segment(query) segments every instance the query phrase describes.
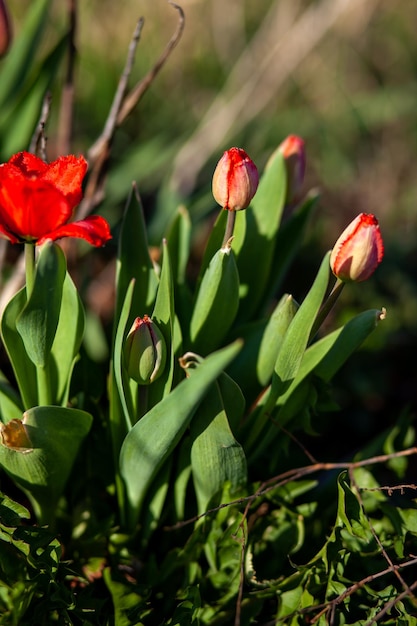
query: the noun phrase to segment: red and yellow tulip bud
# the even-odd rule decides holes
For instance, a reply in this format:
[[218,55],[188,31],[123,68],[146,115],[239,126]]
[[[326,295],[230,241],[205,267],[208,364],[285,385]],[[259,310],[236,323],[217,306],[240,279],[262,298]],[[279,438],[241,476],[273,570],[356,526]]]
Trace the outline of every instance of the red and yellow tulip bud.
[[217,203],[225,209],[231,211],[237,211],[247,208],[255,194],[259,183],[259,176],[256,166],[243,149],[233,147],[225,152],[216,167],[212,181],[212,193]]
[[126,339],[125,348],[125,360],[128,373],[131,378],[141,385],[146,385],[155,381],[162,373],[165,367],[166,355],[166,350],[165,341],[161,332],[147,314],[143,318],[137,317],[132,326]]
[[374,215],[362,213],[355,218],[343,232],[337,241],[331,253],[330,262],[331,268],[336,277],[343,281],[362,281],[368,279],[373,273],[382,260],[384,252],[384,246],[378,222]]
[[12,31],[10,19],[6,4],[4,0],[0,0],[0,57],[4,56],[8,50],[11,42],[12,36]]
[[306,163],[305,150],[305,145],[303,139],[295,135],[290,135],[280,144],[279,149],[284,158],[287,172],[287,188],[285,205],[293,205],[297,200],[301,190],[304,180]]

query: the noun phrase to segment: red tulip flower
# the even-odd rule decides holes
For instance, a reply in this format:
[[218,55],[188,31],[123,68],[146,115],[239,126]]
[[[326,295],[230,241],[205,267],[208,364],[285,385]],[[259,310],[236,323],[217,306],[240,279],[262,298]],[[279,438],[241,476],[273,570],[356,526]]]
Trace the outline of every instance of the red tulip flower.
[[22,152],[12,156],[7,163],[0,165],[0,235],[6,238],[12,243],[33,243],[40,245],[48,240],[55,240],[65,237],[80,237],[95,246],[102,246],[111,238],[109,226],[105,219],[99,216],[90,216],[78,222],[68,223],[82,197],[82,181],[87,170],[87,163],[84,157],[67,156],[61,157],[49,164],[29,152]]
[[235,211],[244,209],[248,207],[257,190],[259,179],[257,168],[244,150],[239,148],[233,147],[225,152],[216,167],[212,181],[212,190],[214,198],[219,205],[230,211]]
[[362,281],[368,279],[373,273],[382,260],[384,252],[384,246],[378,222],[374,215],[362,213],[355,218],[344,231],[337,241],[331,253],[330,262],[331,268],[336,277],[343,281]]

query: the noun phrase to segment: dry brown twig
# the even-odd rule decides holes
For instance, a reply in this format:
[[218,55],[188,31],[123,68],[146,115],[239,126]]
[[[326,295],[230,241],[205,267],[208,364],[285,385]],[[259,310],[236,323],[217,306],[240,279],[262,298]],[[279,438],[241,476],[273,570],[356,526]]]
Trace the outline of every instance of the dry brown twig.
[[[237,505],[246,504],[240,528],[244,532],[243,522],[248,516],[251,505],[260,497],[275,489],[293,481],[321,471],[346,470],[351,473],[356,469],[376,464],[381,464],[395,458],[417,455],[417,447],[412,447],[398,452],[371,457],[360,461],[340,463],[317,462],[310,465],[289,470],[262,483],[255,493],[212,508],[201,514],[180,522],[172,526],[167,527],[163,530],[170,531],[182,528],[224,508]],[[383,609],[384,614],[401,599],[407,596],[414,598],[413,592],[417,584],[407,585],[399,573],[401,569],[417,563],[417,558],[413,557],[410,561],[400,564],[394,564],[385,551],[373,528],[374,536],[388,564],[385,570],[371,575],[354,584],[332,601],[321,605],[316,605],[302,609],[297,613],[302,614],[320,611],[310,623],[315,623],[320,616],[329,612],[334,614],[338,605],[360,588],[373,580],[390,573],[394,573],[404,588],[404,592],[391,601],[390,606]],[[240,609],[243,595],[244,575],[244,564],[245,539],[242,543],[240,581],[235,617],[234,626],[240,626]],[[410,488],[415,488],[414,484],[390,487],[392,490]],[[354,482],[355,488],[359,494],[361,488]],[[286,621],[295,614],[285,616]],[[379,617],[368,623],[374,623]],[[380,489],[389,490],[388,486]]]
[[77,210],[77,219],[81,219],[88,215],[102,199],[104,194],[104,187],[106,170],[111,148],[111,144],[116,130],[137,105],[167,61],[172,52],[181,39],[185,23],[185,16],[181,7],[173,2],[168,2],[178,12],[179,16],[176,30],[160,56],[148,73],[127,93],[128,83],[133,66],[136,51],[140,38],[144,22],[143,18],[139,19],[129,46],[125,67],[120,78],[110,111],[102,133],[89,150],[87,157],[91,170],[84,198]]

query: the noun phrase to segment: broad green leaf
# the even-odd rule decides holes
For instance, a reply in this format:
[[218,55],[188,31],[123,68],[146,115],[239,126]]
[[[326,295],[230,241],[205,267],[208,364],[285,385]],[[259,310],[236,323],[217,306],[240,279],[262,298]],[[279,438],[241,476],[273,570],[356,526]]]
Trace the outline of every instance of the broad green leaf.
[[198,292],[190,324],[190,338],[192,349],[204,356],[213,350],[219,347],[233,323],[238,308],[239,292],[239,279],[234,254],[230,247],[226,246],[217,251],[210,263],[201,281]]
[[36,370],[35,366],[28,356],[22,339],[16,328],[16,321],[20,314],[26,304],[26,289],[22,288],[9,302],[4,311],[1,322],[1,330],[3,342],[5,347],[14,372],[25,410],[38,404],[38,396]]
[[154,477],[163,463],[173,451],[189,423],[197,406],[210,386],[238,353],[241,346],[240,342],[236,342],[226,348],[211,355],[200,364],[190,378],[183,381],[168,395],[150,410],[131,430],[125,438],[120,455],[120,470],[126,486],[129,508],[128,518],[130,527],[134,526],[139,516],[145,495]]
[[[116,441],[122,441],[126,432],[128,432],[135,420],[133,405],[127,374],[123,363],[124,355],[124,343],[128,331],[127,325],[131,309],[135,283],[133,279],[126,292],[125,299],[118,320],[114,345],[113,368],[115,384],[111,388],[110,403],[120,403],[123,411],[124,425],[118,422],[112,423],[112,438]],[[114,417],[118,415],[117,410]]]
[[155,304],[151,317],[163,335],[167,352],[166,359],[165,370],[157,380],[149,386],[148,393],[149,407],[153,406],[165,395],[170,391],[173,379],[175,363],[173,347],[173,328],[175,316],[174,297],[174,289],[172,271],[170,260],[170,256],[166,241],[164,241],[161,274]]
[[293,299],[291,295],[285,294],[278,303],[269,320],[262,337],[259,348],[259,353],[256,364],[257,377],[262,388],[269,383],[271,379],[278,354],[284,339],[285,334],[297,311],[298,306]]
[[191,222],[188,211],[184,206],[180,206],[177,211],[168,231],[166,238],[169,247],[174,285],[183,285],[186,281],[186,271],[190,253],[191,237]]
[[190,435],[193,442],[191,449],[191,462],[193,479],[198,503],[198,513],[202,514],[210,505],[217,504],[212,502],[213,496],[221,497],[225,484],[229,482],[231,495],[246,484],[247,476],[246,458],[242,448],[233,436],[217,383],[210,388],[197,409],[190,426]]
[[23,408],[21,400],[19,396],[15,390],[4,377],[0,371],[0,420],[3,424],[13,419],[20,418],[23,412]]
[[58,324],[47,367],[47,371],[51,381],[53,402],[63,406],[67,405],[72,372],[83,338],[85,323],[84,309],[77,289],[67,271],[63,285],[61,306]]
[[39,48],[39,42],[43,31],[47,23],[47,13],[49,8],[50,0],[32,0],[31,5],[22,28],[10,51],[5,60],[2,64],[1,71],[2,78],[0,86],[0,107],[14,99],[33,67],[33,62],[36,56],[36,53]]
[[325,380],[329,381],[357,348],[361,345],[370,334],[385,317],[384,311],[378,310],[370,310],[360,314],[351,320],[343,327],[332,347],[328,351],[315,370],[316,374]]
[[190,253],[191,239],[191,223],[188,212],[182,205],[178,210],[169,228],[167,238],[168,246],[170,255],[174,287],[174,296],[176,313],[183,328],[188,328],[192,311],[192,295],[187,283],[186,271]]
[[[244,322],[250,320],[262,302],[264,293],[267,288],[274,254],[275,243],[285,201],[286,187],[286,171],[284,159],[278,148],[271,157],[261,178],[258,190],[249,208],[238,213],[236,217],[235,233],[235,240],[232,245],[236,253],[236,259],[240,280],[240,303],[238,317],[239,322]],[[242,236],[242,230],[246,233]]]
[[57,329],[61,307],[63,284],[66,273],[66,262],[62,250],[55,244],[45,244],[42,248],[36,267],[33,289],[28,301],[16,322],[16,327],[23,341],[27,355],[36,366],[45,368],[48,360]]
[[153,301],[157,284],[157,280],[149,253],[145,222],[140,198],[135,185],[130,192],[120,230],[116,278],[116,300],[115,321],[119,319],[129,285],[134,278],[135,284],[132,300],[130,323],[138,316],[142,316],[149,313],[148,309]]
[[278,396],[285,392],[289,385],[295,377],[302,361],[303,356],[308,344],[312,327],[323,300],[329,280],[329,252],[324,258],[316,278],[311,288],[292,321],[285,335],[283,342],[279,351],[275,367],[276,380],[272,387]]
[[17,102],[12,101],[0,113],[0,131],[2,135],[2,144],[1,148],[5,155],[9,156],[19,150],[27,149],[32,135],[38,121],[44,98],[60,66],[68,47],[68,39],[65,35],[42,64],[35,81],[19,93]]
[[382,316],[381,310],[370,310],[360,314],[351,320],[347,324],[319,340],[306,350],[296,377],[286,392],[279,398],[278,403],[283,407],[280,411],[280,422],[287,422],[289,418],[288,412],[285,406],[291,395],[295,393],[301,384],[311,372],[328,382],[348,358],[363,342],[376,327]]
[[368,541],[371,535],[369,527],[369,523],[356,496],[353,492],[348,482],[346,472],[343,472],[338,479],[338,500],[337,523],[345,527],[351,535]]
[[[219,389],[223,405],[231,428],[234,434],[237,434],[239,430],[240,424],[244,414],[246,404],[245,397],[242,392],[240,387],[231,376],[224,372],[219,377],[217,382]],[[239,357],[241,353],[237,356]]]
[[1,430],[0,463],[4,469],[27,494],[31,501],[40,522],[44,523],[53,519],[57,502],[63,491],[82,442],[88,433],[92,423],[92,416],[84,411],[56,406],[43,406],[30,409],[24,413],[23,419],[10,422]]

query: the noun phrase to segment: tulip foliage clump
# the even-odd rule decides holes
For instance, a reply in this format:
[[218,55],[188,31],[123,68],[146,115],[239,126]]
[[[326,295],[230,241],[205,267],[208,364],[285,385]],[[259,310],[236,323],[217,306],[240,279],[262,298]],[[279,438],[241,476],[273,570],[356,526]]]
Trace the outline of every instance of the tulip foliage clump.
[[[335,442],[326,437],[326,419],[339,420],[330,381],[385,317],[383,308],[342,317],[343,291],[372,278],[383,258],[384,247],[376,216],[359,214],[314,269],[313,279],[298,291],[285,290],[287,272],[296,257],[313,211],[319,212],[318,194],[305,191],[306,146],[295,134],[284,140],[261,170],[241,147],[226,149],[213,173],[212,190],[218,213],[196,264],[192,217],[184,204],[173,210],[158,247],[150,249],[148,227],[137,188],[126,189],[126,205],[112,226],[100,215],[75,216],[90,178],[85,157],[62,155],[51,163],[39,149],[17,152],[0,166],[0,234],[9,245],[22,251],[25,279],[5,303],[1,321],[4,369],[0,380],[0,464],[2,471],[0,502],[0,611],[3,624],[252,624],[331,624],[405,623],[416,611],[412,566],[415,562],[415,510],[411,499],[395,500],[396,481],[404,481],[408,457],[415,453],[412,429],[405,423],[377,436],[366,449],[358,439],[347,456],[337,457]],[[107,251],[116,268],[110,279],[114,310],[111,328],[103,328],[85,301],[77,264],[64,239],[74,237]],[[89,259],[100,252],[88,249]],[[307,448],[315,440],[314,454]]]

